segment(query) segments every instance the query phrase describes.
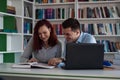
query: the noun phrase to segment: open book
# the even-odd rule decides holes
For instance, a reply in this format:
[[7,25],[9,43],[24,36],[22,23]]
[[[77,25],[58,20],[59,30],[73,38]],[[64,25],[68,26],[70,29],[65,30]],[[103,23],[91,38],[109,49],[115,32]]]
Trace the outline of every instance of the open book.
[[37,68],[50,69],[55,68],[55,66],[51,66],[47,64],[43,63],[31,62],[33,63],[24,63],[14,64],[13,63],[12,68]]

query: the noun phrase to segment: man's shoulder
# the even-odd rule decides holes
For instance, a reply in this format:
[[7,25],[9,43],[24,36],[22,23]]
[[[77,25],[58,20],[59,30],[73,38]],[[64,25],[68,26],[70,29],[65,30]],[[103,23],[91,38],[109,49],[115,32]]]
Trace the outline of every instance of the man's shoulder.
[[88,33],[83,32],[83,36],[90,37],[92,37],[92,35]]

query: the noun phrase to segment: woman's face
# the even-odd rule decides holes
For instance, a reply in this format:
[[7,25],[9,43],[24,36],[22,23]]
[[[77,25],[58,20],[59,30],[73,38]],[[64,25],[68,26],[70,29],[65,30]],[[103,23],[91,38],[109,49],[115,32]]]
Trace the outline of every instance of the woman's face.
[[38,30],[38,33],[41,40],[43,40],[43,42],[47,42],[50,36],[50,34],[51,30],[45,25],[41,26]]

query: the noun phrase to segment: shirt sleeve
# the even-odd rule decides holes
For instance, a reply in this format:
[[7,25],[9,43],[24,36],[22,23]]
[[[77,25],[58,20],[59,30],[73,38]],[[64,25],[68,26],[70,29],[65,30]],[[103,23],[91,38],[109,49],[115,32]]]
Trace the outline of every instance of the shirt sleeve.
[[32,55],[33,49],[33,38],[31,38],[28,43],[25,49],[24,50],[23,54],[21,55],[20,62],[24,62],[28,61],[29,57]]
[[62,53],[62,43],[59,41],[57,45],[57,52],[56,57],[61,57]]

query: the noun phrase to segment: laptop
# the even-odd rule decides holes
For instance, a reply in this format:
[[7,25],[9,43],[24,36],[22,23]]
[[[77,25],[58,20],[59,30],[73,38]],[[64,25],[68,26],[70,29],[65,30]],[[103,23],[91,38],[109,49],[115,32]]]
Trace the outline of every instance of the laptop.
[[66,46],[66,58],[65,65],[64,69],[72,69],[70,70],[75,69],[103,69],[104,52],[104,46],[103,44],[91,43],[67,43]]

